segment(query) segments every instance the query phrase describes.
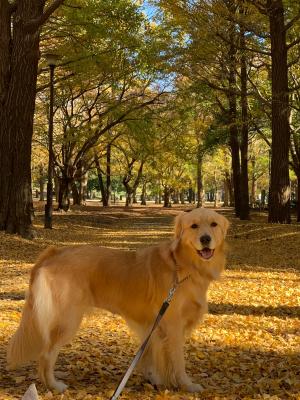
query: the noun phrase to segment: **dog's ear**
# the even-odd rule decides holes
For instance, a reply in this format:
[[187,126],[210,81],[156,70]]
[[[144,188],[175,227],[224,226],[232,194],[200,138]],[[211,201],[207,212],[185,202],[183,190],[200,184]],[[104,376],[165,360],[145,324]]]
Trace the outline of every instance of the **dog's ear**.
[[182,219],[185,213],[186,212],[181,212],[180,215],[179,213],[175,219],[175,223],[174,232],[175,239],[180,239],[183,230]]
[[223,227],[224,238],[226,237],[228,229],[230,225],[230,224],[229,220],[225,217],[223,215],[223,225],[222,229]]

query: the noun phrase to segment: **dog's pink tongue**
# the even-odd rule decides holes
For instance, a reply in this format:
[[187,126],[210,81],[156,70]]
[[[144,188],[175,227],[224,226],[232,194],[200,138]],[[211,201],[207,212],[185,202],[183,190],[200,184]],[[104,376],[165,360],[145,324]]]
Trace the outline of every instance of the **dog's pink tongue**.
[[212,256],[213,252],[214,251],[208,248],[204,248],[204,249],[200,251],[201,256],[206,259],[208,259]]

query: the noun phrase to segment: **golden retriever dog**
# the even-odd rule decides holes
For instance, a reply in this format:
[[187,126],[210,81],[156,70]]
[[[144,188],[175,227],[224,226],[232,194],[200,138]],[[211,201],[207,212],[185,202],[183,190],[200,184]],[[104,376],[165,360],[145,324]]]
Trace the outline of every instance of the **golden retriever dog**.
[[62,382],[55,379],[54,366],[61,347],[70,341],[78,329],[84,314],[92,307],[102,308],[121,315],[142,341],[147,336],[162,304],[175,281],[181,282],[166,313],[155,331],[141,360],[140,366],[145,376],[154,385],[194,392],[201,390],[201,385],[194,384],[186,373],[183,348],[186,334],[197,324],[207,310],[207,290],[211,281],[218,278],[225,265],[225,238],[229,223],[225,217],[209,209],[200,208],[181,213],[176,217],[174,238],[169,242],[136,251],[129,251],[105,248],[94,245],[84,245],[60,248],[50,247],[41,254],[31,272],[30,285],[19,327],[9,343],[7,359],[9,368],[12,369],[31,360],[37,360],[39,376],[46,387],[61,392],[68,387]]

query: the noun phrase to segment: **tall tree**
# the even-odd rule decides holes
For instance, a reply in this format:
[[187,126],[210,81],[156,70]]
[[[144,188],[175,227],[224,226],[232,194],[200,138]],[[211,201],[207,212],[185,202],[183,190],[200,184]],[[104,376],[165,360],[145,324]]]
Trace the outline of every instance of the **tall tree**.
[[282,0],[268,0],[266,6],[268,14],[270,26],[272,69],[272,143],[271,152],[272,156],[271,167],[271,178],[269,200],[269,222],[290,223],[290,191],[289,168],[289,155],[290,139],[289,116],[288,64],[287,55],[286,29],[284,19],[284,9]]
[[299,6],[294,7],[293,2],[288,1],[285,3],[281,0],[266,0],[262,2],[257,0],[247,0],[249,3],[254,4],[259,11],[268,18],[269,26],[269,33],[271,48],[271,84],[272,90],[271,113],[272,140],[271,149],[271,174],[269,200],[269,222],[290,223],[291,219],[290,212],[290,193],[289,164],[290,132],[289,117],[290,113],[289,94],[289,83],[288,79],[289,65],[294,64],[288,62],[288,51],[300,43],[300,39],[299,35],[288,43],[288,32],[300,18]]
[[10,233],[18,233],[25,237],[32,237],[32,215],[33,211],[31,185],[31,149],[38,63],[40,55],[39,51],[40,33],[42,25],[46,22],[52,13],[62,4],[64,0],[53,0],[46,9],[45,6],[46,0],[27,0],[11,2],[7,0],[1,0],[0,6],[0,136],[0,229]]
[[[245,220],[249,219],[249,196],[248,173],[248,143],[249,139],[248,128],[249,125],[248,120],[248,107],[247,84],[247,67],[246,44],[246,36],[245,27],[241,23],[240,30],[240,49],[241,47],[240,65],[241,97],[241,142],[240,146],[241,160],[241,168],[240,185],[241,189],[240,204],[240,219]],[[244,1],[241,5],[239,11],[242,16],[246,14],[246,10],[244,6]]]
[[[235,24],[233,18],[231,18],[229,28],[229,68],[228,79],[229,89],[227,93],[229,109],[229,131],[230,135],[229,139],[229,143],[231,151],[234,194],[235,215],[239,217],[241,212],[241,178],[239,136],[237,121],[238,123],[237,106],[237,78],[236,74],[237,66],[237,36]],[[228,9],[230,17],[236,13],[236,6],[233,1],[228,1]]]

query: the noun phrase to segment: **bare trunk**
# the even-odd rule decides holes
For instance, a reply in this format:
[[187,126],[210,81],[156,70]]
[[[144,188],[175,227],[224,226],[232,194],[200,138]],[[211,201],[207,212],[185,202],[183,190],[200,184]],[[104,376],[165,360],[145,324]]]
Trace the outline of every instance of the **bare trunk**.
[[[123,177],[122,181],[126,191],[126,206],[131,206],[133,201],[133,197],[135,194],[141,178],[144,164],[144,161],[141,161],[137,174],[134,180],[133,179],[133,170],[134,164],[137,160],[133,160],[128,164],[128,168],[126,173]],[[130,183],[132,180],[133,180],[133,182],[131,186]]]
[[296,197],[297,205],[297,222],[300,222],[300,173],[299,176],[297,178],[297,199]]
[[181,204],[185,204],[185,191],[183,190],[181,190],[180,195],[180,202]]
[[72,178],[62,177],[61,179],[60,177],[59,192],[58,205],[58,209],[61,210],[68,211],[70,208],[70,194],[71,184],[73,180]]
[[31,185],[31,147],[33,128],[38,60],[40,56],[39,48],[40,26],[48,18],[42,19],[45,1],[27,0],[13,2],[1,0],[0,5],[0,119],[0,213],[0,230],[4,230],[8,233],[16,233],[29,238],[33,237],[32,226],[33,209]]
[[247,69],[245,49],[246,45],[245,40],[245,31],[242,25],[240,28],[240,45],[242,53],[241,56],[241,113],[242,120],[240,153],[241,151],[241,165],[240,188],[240,220],[249,220],[249,196],[248,173],[248,111],[247,88]]
[[97,175],[98,179],[99,187],[101,194],[102,203],[104,207],[108,206],[108,202],[107,193],[103,180],[102,172],[99,161],[98,157],[95,154],[94,159],[97,171]]
[[[10,21],[9,6],[5,0],[0,5],[0,34],[1,38],[0,79],[1,94],[0,115],[0,188],[0,229],[10,233],[18,233],[25,237],[32,237],[32,222],[33,210],[31,184],[31,145],[33,129],[33,122],[38,61],[39,57],[39,30],[29,33],[25,28],[25,22],[42,14],[43,8],[43,2],[28,1],[18,2],[12,25]],[[13,31],[13,42],[10,36],[11,26]],[[15,22],[22,21],[22,23]]]
[[43,165],[39,165],[38,169],[39,173],[38,181],[39,185],[39,199],[40,201],[44,201],[44,197],[45,183],[45,173]]
[[[229,124],[230,140],[229,145],[230,143],[232,162],[232,171],[233,183],[234,201],[235,213],[239,218],[240,214],[241,203],[240,190],[240,166],[239,143],[238,139],[237,118],[237,111],[236,96],[233,91],[229,97],[229,105],[230,119]],[[235,72],[231,70],[231,87],[235,89]]]
[[269,201],[269,212],[268,221],[274,223],[290,223],[290,191],[289,168],[289,150],[290,140],[289,117],[288,75],[287,55],[286,34],[284,20],[284,10],[282,0],[268,0],[267,5],[268,7],[271,41],[272,73],[272,143],[271,152],[272,156],[271,163],[271,177]]
[[254,155],[251,159],[252,172],[251,177],[251,190],[250,203],[252,208],[254,208],[256,200],[256,189],[257,191],[256,184],[256,180],[255,169],[256,161]]
[[177,190],[175,190],[173,196],[174,205],[175,204],[179,204],[179,191]]
[[71,184],[71,188],[73,201],[73,205],[81,205],[82,201],[80,191],[79,191],[75,181],[73,179],[73,182]]
[[131,190],[129,189],[130,190],[126,192],[126,197],[125,206],[127,207],[131,207],[133,204],[133,194]]
[[202,207],[203,205],[203,188],[202,165],[202,154],[200,149],[198,147],[197,162],[197,207]]
[[188,202],[191,204],[193,202],[194,198],[194,193],[191,182],[188,189]]
[[166,186],[164,187],[163,206],[163,207],[168,208],[172,207],[171,206],[171,202],[170,199],[171,191],[170,187]]
[[110,143],[107,147],[106,160],[106,205],[108,206],[110,205],[111,195],[111,147]]
[[137,199],[136,192],[136,188],[133,193],[133,204],[137,204]]
[[218,203],[218,189],[217,185],[216,170],[214,173],[214,207],[217,207]]
[[58,202],[59,196],[59,179],[55,173],[54,179],[54,183],[55,197],[56,202]]
[[229,191],[228,182],[226,178],[224,178],[224,203],[224,207],[228,207],[229,205]]
[[80,204],[83,204],[86,200],[88,197],[88,188],[87,190],[88,184],[88,173],[86,172],[82,174],[79,180],[79,198]]
[[146,205],[146,193],[147,183],[145,179],[142,185],[141,201],[141,205]]

